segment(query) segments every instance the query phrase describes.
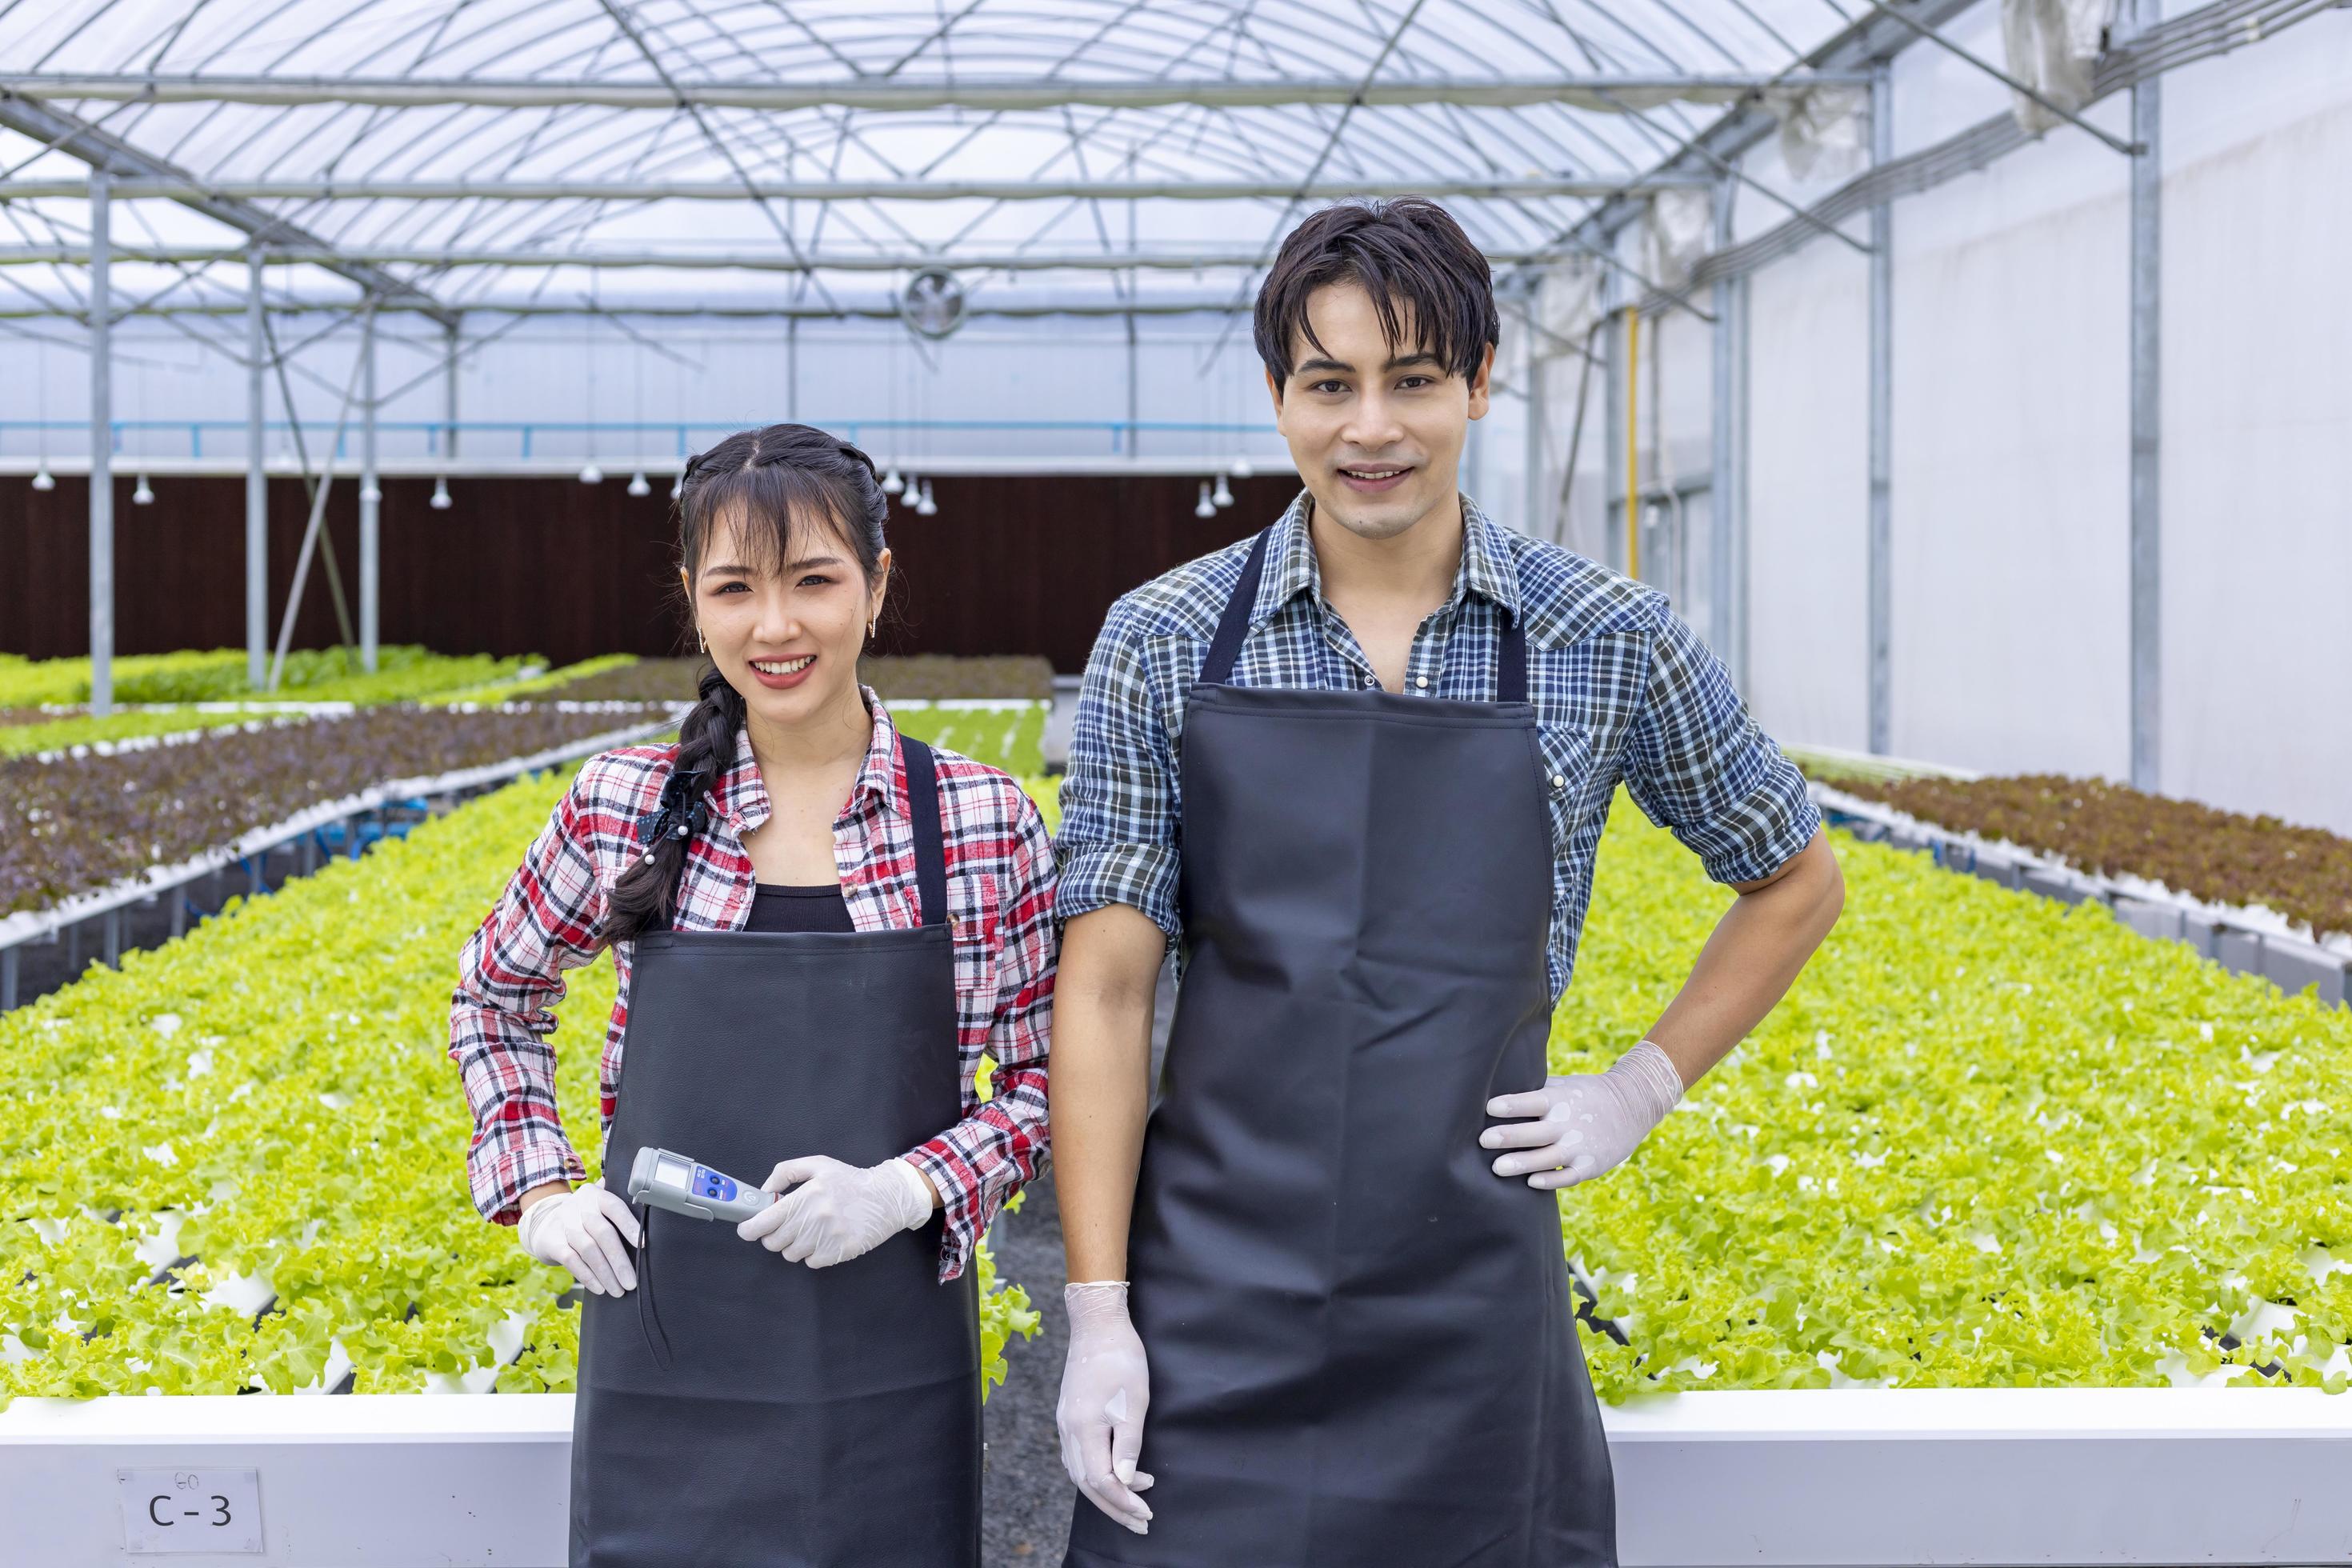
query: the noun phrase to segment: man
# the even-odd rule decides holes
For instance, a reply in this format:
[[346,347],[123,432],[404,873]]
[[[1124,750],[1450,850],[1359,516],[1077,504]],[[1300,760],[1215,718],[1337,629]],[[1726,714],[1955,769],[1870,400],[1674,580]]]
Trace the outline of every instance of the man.
[[[1408,200],[1325,208],[1289,235],[1256,299],[1255,344],[1305,490],[1266,532],[1139,587],[1115,605],[1088,663],[1065,785],[1053,1139],[1068,1264],[1071,1336],[1058,1417],[1077,1500],[1066,1568],[1615,1564],[1612,1473],[1576,1332],[1554,1190],[1611,1170],[1780,997],[1838,915],[1843,881],[1799,775],[1749,718],[1721,668],[1653,589],[1490,521],[1455,483],[1468,420],[1484,416],[1498,330],[1488,265],[1441,207]],[[1548,1020],[1570,974],[1605,812],[1619,783],[1739,893],[1657,1025],[1600,1075],[1546,1076]],[[1147,1119],[1150,997],[1168,939],[1184,965],[1158,1104]]]

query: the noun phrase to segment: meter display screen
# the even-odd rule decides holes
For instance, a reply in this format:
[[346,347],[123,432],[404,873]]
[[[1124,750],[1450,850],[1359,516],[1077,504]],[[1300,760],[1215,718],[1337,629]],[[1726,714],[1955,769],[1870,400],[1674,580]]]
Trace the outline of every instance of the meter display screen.
[[641,1202],[698,1220],[742,1220],[776,1202],[777,1194],[743,1184],[719,1171],[669,1150],[643,1145],[632,1160],[625,1194],[632,1206]]

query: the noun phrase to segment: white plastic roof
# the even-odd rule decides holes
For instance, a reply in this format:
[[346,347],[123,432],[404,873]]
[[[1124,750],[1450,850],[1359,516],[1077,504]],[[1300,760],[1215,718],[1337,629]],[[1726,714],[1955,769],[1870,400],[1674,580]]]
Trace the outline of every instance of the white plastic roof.
[[[1644,175],[1748,88],[1804,82],[1803,57],[1866,13],[1862,0],[0,0],[0,311],[80,306],[89,203],[69,192],[100,154],[127,180],[163,168],[219,193],[242,221],[226,221],[159,195],[125,195],[112,208],[113,245],[172,249],[169,262],[117,262],[117,304],[241,305],[246,268],[187,255],[244,247],[256,216],[295,226],[280,242],[373,258],[363,270],[454,309],[527,303],[871,306],[926,258],[958,267],[973,299],[1172,305],[1234,298],[1283,231],[1331,187],[1582,181],[1579,193],[1447,194],[1441,198],[1490,253],[1544,254],[1609,189]],[[278,300],[353,300],[353,271],[297,262],[270,271]],[[1051,187],[1150,184],[1139,199],[1075,192],[916,199],[890,189],[958,182]],[[1203,200],[1170,193],[1207,182],[1265,191]],[[533,200],[489,199],[478,187],[538,186]],[[569,256],[630,260],[625,271],[559,263]],[[1133,255],[1162,263],[1130,274],[1101,260]],[[567,195],[583,182],[625,188]],[[707,265],[730,256],[766,268]]]

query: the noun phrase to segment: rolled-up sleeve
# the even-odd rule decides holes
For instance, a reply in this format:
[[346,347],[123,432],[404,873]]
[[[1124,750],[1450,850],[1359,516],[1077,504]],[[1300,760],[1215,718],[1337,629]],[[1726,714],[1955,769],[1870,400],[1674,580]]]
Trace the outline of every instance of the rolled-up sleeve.
[[494,908],[463,949],[451,1007],[449,1056],[458,1068],[475,1122],[467,1161],[471,1196],[485,1217],[499,1224],[517,1221],[520,1195],[549,1181],[585,1181],[585,1168],[562,1130],[556,1095],[555,1051],[546,1038],[557,1025],[552,1008],[567,993],[562,972],[591,963],[602,948],[603,896],[583,831],[576,780],[533,843]]
[[1005,1201],[1039,1171],[1048,1150],[1047,1063],[1056,952],[1055,849],[1036,805],[1008,780],[1002,786],[1011,800],[1012,849],[998,899],[994,1007],[984,1022],[984,1050],[994,1065],[988,1099],[981,1100],[974,1080],[982,1046],[969,1013],[964,1038],[963,1114],[959,1123],[905,1154],[940,1194],[945,1221],[939,1271],[943,1281],[959,1276]]
[[1822,820],[1799,772],[1752,718],[1718,658],[1660,599],[1656,603],[1650,665],[1640,708],[1629,731],[1624,772],[1626,788],[1651,821],[1668,829],[1699,858],[1710,879],[1726,884],[1757,880],[1770,875],[1810,843]]
[[1065,921],[1115,902],[1128,904],[1148,915],[1173,940],[1181,931],[1177,894],[1179,799],[1174,753],[1161,703],[1154,688],[1142,619],[1128,598],[1120,600],[1106,620],[1087,663],[1076,711],[1067,769],[1060,792],[1058,919]]

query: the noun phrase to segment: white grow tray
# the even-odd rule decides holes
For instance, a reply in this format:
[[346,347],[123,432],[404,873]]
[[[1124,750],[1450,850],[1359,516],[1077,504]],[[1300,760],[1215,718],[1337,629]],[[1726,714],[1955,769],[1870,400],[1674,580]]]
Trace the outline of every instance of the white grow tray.
[[[1692,1392],[1602,1410],[1615,1468],[1623,1568],[1670,1565],[2317,1563],[2352,1562],[2352,1394],[2208,1387],[2167,1389],[1824,1390]],[[17,1401],[0,1415],[0,1563],[30,1566],[161,1563],[190,1566],[561,1568],[566,1554],[570,1395],[342,1395],[339,1397],[201,1396]],[[259,1553],[127,1555],[121,1469],[257,1470],[265,1549]]]

